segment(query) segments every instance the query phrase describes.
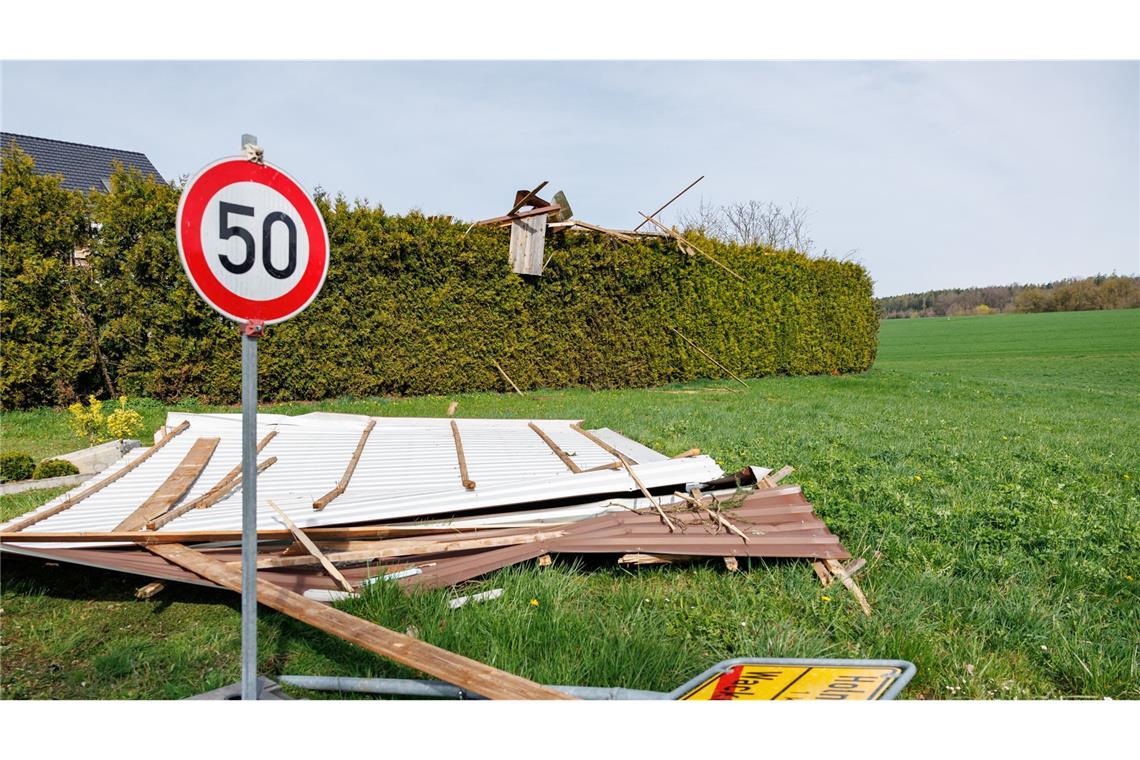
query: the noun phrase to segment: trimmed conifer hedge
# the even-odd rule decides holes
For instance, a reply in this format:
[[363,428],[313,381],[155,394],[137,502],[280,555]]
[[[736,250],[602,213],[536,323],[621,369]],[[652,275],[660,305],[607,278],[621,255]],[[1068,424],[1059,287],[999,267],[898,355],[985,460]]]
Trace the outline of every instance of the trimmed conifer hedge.
[[[432,394],[509,389],[491,362],[495,359],[521,388],[583,386],[594,388],[636,387],[724,374],[667,328],[672,325],[740,376],[850,372],[866,370],[875,358],[878,325],[868,272],[854,263],[701,240],[693,241],[746,277],[740,282],[702,256],[689,257],[668,241],[619,242],[594,234],[548,234],[544,276],[526,279],[509,271],[507,230],[473,228],[446,218],[387,215],[384,210],[318,195],[332,244],[332,262],[323,292],[299,318],[269,328],[259,351],[261,396],[266,401],[391,394]],[[111,193],[82,196],[62,190],[55,178],[35,176],[27,156],[6,153],[3,176],[2,298],[0,306],[3,352],[0,395],[6,408],[66,403],[91,393],[230,403],[240,399],[240,347],[235,326],[205,305],[190,286],[178,261],[173,224],[180,190],[124,171],[114,176]],[[73,247],[88,248],[87,268],[68,263]]]

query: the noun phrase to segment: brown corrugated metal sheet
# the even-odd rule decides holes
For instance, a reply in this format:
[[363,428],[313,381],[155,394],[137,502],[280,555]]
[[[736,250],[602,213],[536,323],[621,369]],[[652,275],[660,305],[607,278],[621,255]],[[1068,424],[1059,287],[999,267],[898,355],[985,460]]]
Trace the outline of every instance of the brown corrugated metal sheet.
[[[668,507],[670,518],[681,530],[672,533],[654,510],[609,513],[562,527],[562,535],[512,546],[397,557],[345,565],[342,572],[355,587],[375,575],[414,565],[421,567],[421,573],[398,581],[406,587],[433,588],[447,586],[547,554],[620,554],[639,553],[670,556],[845,559],[851,556],[817,516],[797,486],[754,491],[737,505],[725,505],[720,514],[747,537],[747,541],[701,510]],[[17,553],[126,572],[149,578],[196,583],[211,586],[215,585],[141,548],[53,549],[27,546],[14,549]],[[337,585],[318,565],[258,570],[259,577],[299,594],[310,589],[337,589]],[[211,557],[224,562],[240,561],[239,547],[201,549]],[[533,533],[535,528],[506,528],[474,531],[466,535],[489,536]],[[280,557],[286,544],[260,546],[258,557]],[[377,548],[392,545],[384,539],[372,542]],[[718,505],[710,498],[703,503],[715,510]]]

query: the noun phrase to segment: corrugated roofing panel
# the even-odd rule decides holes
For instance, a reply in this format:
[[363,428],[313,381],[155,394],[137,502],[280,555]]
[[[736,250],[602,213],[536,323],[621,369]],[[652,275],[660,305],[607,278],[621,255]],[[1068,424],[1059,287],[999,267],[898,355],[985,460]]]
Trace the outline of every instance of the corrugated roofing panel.
[[[321,413],[297,416],[259,415],[258,440],[273,430],[277,432],[257,459],[278,458],[258,479],[259,528],[281,527],[267,503],[271,499],[302,527],[380,521],[480,510],[555,499],[594,501],[606,495],[636,495],[638,489],[626,472],[617,469],[575,474],[528,425],[532,420],[457,419],[471,478],[477,483],[474,491],[463,488],[449,418],[379,418]],[[214,455],[184,499],[194,499],[212,489],[240,460],[240,414],[169,414],[168,428],[187,420],[191,426],[135,470],[76,505],[25,529],[29,531],[109,531],[154,492],[202,435],[221,438]],[[708,456],[671,460],[658,455],[652,462],[643,450],[628,455],[643,462],[634,469],[649,488],[713,480],[724,473]],[[577,420],[534,420],[583,470],[610,463],[614,457],[571,427]],[[241,492],[239,488],[209,508],[191,511],[164,526],[176,530],[238,529],[241,522]],[[369,418],[376,421],[347,490],[321,511],[312,510],[312,502],[334,487],[343,474]],[[104,479],[142,453],[136,448],[100,477]],[[610,439],[623,453],[629,440],[615,434]],[[40,508],[46,510],[71,495],[66,493]]]

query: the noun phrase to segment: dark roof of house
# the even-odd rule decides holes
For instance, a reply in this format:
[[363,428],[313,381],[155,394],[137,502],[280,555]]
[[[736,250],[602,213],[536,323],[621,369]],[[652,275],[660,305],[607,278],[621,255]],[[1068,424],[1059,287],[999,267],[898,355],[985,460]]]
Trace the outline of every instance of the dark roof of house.
[[147,157],[140,152],[102,147],[4,132],[0,132],[0,142],[6,148],[13,142],[35,162],[37,174],[62,174],[64,188],[85,191],[93,189],[100,191],[109,190],[111,176],[113,172],[113,162],[117,161],[127,168],[135,168],[161,182],[165,181]]

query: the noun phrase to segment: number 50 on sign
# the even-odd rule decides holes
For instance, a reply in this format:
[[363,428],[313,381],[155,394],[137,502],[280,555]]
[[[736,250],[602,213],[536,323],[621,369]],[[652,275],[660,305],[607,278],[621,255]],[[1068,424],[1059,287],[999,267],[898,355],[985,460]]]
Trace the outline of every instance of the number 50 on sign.
[[327,231],[317,207],[299,183],[278,168],[240,158],[226,158],[209,165],[190,180],[179,202],[177,222],[178,247],[182,263],[196,291],[218,312],[238,322],[279,323],[297,314],[313,300],[324,283],[328,268],[329,246]]

